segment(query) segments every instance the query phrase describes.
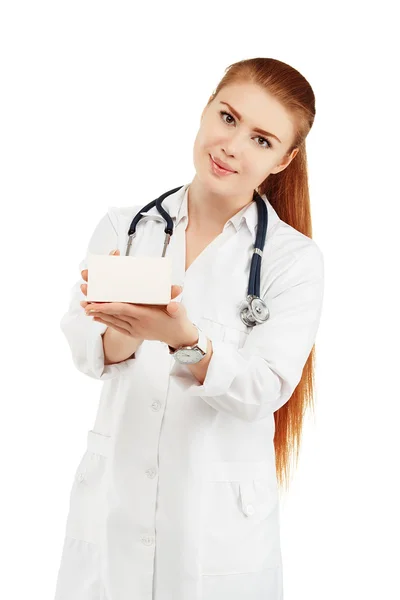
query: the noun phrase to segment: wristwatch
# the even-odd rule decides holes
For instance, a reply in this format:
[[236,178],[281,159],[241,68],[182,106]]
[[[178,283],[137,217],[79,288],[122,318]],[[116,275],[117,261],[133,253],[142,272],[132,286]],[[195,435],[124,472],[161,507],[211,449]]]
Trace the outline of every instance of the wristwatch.
[[169,349],[169,354],[172,355],[177,362],[183,364],[194,364],[200,361],[206,355],[208,346],[208,342],[207,338],[205,334],[197,325],[193,323],[193,325],[198,329],[199,335],[197,342],[191,346],[182,346],[176,349],[168,345]]

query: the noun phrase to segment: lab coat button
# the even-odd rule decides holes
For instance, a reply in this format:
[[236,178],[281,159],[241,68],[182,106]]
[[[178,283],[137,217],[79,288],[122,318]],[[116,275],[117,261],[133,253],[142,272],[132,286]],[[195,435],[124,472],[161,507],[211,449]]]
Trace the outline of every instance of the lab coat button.
[[153,410],[154,411],[156,411],[160,410],[161,406],[160,402],[156,401],[154,401],[151,406]]
[[142,536],[141,540],[144,545],[149,546],[153,544],[154,543],[154,539],[153,536]]
[[77,479],[80,483],[81,482],[85,479],[84,473],[80,472],[77,477]]
[[152,468],[150,470],[149,468],[146,472],[148,478],[154,478],[156,475],[156,470]]
[[249,516],[253,515],[255,511],[254,507],[251,505],[247,505],[245,508],[245,513]]

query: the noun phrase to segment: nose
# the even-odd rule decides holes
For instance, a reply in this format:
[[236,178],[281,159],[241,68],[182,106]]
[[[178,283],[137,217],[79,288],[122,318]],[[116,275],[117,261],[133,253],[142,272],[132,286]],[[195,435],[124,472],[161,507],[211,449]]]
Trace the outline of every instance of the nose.
[[239,172],[239,169],[234,165],[238,162],[237,159],[238,153],[234,151],[233,147],[230,143],[229,145],[225,144],[222,148],[219,154],[220,158],[224,162],[237,172]]
[[226,156],[226,161],[230,164],[232,163],[232,159],[237,160],[239,163],[240,149],[241,141],[238,135],[239,131],[237,134],[233,133],[225,142],[222,146],[221,151],[221,159],[224,160]]

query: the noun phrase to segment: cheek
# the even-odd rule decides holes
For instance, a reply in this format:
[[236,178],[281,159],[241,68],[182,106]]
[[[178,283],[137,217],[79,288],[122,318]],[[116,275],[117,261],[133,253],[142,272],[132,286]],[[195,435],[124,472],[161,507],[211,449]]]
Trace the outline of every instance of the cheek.
[[270,158],[270,160],[265,160],[259,165],[255,167],[254,168],[254,175],[257,180],[261,182],[263,182],[269,175],[273,167],[273,162]]
[[197,133],[194,144],[197,155],[201,154],[205,154],[212,153],[217,147],[223,143],[223,136],[219,127],[215,123],[211,123],[203,119],[203,122]]
[[215,149],[215,142],[213,143],[211,139],[205,137],[201,134],[198,134],[195,141],[193,149],[193,160],[196,168],[208,168],[209,164],[209,155],[212,151],[211,148],[214,147]]
[[199,158],[208,152],[211,144],[212,144],[212,136],[206,134],[205,130],[200,130],[197,135],[194,144],[194,151],[197,158]]
[[193,157],[195,162],[198,162],[204,152],[203,148],[204,144],[202,137],[201,132],[199,131],[196,136],[193,147]]

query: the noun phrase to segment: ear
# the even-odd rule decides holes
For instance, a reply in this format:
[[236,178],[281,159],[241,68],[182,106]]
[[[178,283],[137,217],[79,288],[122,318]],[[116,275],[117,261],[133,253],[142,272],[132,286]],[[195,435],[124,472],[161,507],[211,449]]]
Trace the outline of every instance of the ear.
[[275,174],[280,172],[284,170],[296,156],[299,150],[298,148],[295,148],[287,159],[270,172],[270,174]]

